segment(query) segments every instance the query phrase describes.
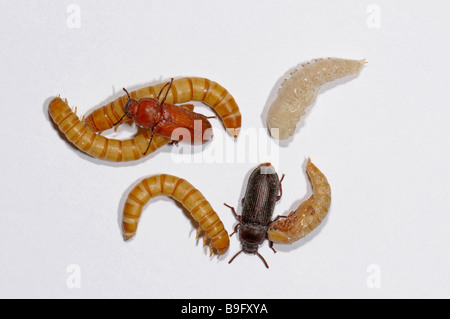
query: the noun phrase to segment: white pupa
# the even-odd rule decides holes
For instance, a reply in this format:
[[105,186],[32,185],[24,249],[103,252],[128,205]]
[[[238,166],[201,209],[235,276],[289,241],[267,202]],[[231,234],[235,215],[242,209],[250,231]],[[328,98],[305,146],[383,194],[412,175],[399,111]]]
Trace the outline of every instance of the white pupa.
[[284,80],[276,98],[269,110],[267,117],[268,127],[272,137],[282,140],[287,139],[294,134],[297,124],[304,114],[306,109],[314,100],[321,85],[327,82],[350,75],[358,73],[365,64],[365,60],[352,60],[332,58],[326,59],[318,59],[313,63],[304,64],[302,69],[291,72],[291,78]]

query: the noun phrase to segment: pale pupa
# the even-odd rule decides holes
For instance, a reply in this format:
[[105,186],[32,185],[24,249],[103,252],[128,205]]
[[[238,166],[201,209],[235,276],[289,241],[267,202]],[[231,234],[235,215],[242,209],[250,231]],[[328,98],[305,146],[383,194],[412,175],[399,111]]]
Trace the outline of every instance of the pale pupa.
[[351,60],[335,58],[330,58],[326,59],[317,59],[315,62],[302,65],[304,67],[291,73],[291,78],[284,80],[276,98],[269,110],[267,116],[268,127],[272,137],[282,140],[287,139],[294,134],[297,124],[304,114],[306,109],[314,100],[321,85],[327,82],[350,75],[358,73],[365,63],[365,60]]

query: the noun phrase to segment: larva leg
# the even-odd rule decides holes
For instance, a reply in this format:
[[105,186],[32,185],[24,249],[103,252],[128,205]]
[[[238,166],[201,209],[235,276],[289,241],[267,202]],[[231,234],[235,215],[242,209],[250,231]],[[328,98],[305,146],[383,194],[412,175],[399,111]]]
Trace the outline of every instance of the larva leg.
[[[110,161],[130,161],[142,158],[144,152],[147,147],[150,140],[150,136],[148,132],[143,133],[132,139],[124,140],[109,139],[105,137],[95,133],[86,127],[72,111],[66,102],[58,97],[52,100],[49,105],[49,113],[52,119],[68,140],[82,151],[94,157]],[[168,143],[169,140],[156,134],[150,146],[148,154]]]
[[288,80],[284,80],[276,98],[269,110],[267,116],[268,127],[272,136],[277,139],[283,140],[287,139],[294,134],[297,124],[304,114],[306,109],[314,100],[321,85],[327,82],[353,74],[358,73],[365,63],[365,60],[351,60],[332,58],[327,59],[318,59],[313,63],[304,64],[302,69],[292,72],[291,76]]
[[313,195],[307,200],[300,204],[298,208],[287,216],[278,216],[270,225],[268,233],[268,239],[275,243],[290,244],[302,238],[308,234],[320,224],[327,214],[331,203],[331,188],[326,178],[320,170],[308,159],[306,170],[313,187]]
[[[211,107],[218,115],[230,135],[237,137],[241,126],[241,114],[237,105],[234,99],[228,91],[218,84],[205,78],[189,77],[174,80],[171,88],[168,93],[166,103],[174,104],[183,103],[190,101],[200,101]],[[96,132],[103,131],[112,128],[113,123],[116,123],[124,114],[124,107],[128,99],[128,95],[124,95],[104,106],[97,109],[87,116],[85,120],[86,125],[92,130]],[[142,98],[155,98],[165,84],[164,82],[157,85],[145,87],[130,93],[131,98],[138,100]]]
[[123,235],[125,240],[129,240],[135,236],[143,207],[150,199],[159,195],[165,195],[179,202],[189,211],[191,215],[199,224],[199,228],[205,232],[205,237],[210,239],[211,245],[216,251],[220,255],[226,252],[229,246],[229,236],[220,219],[209,203],[200,192],[186,180],[170,175],[163,174],[150,177],[143,180],[132,189],[127,198],[123,212]]

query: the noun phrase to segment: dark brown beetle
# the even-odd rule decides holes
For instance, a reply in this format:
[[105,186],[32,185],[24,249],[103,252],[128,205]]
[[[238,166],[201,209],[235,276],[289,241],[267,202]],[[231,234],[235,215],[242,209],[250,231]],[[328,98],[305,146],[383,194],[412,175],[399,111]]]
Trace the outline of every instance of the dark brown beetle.
[[[284,174],[280,181],[277,174],[271,163],[265,163],[258,166],[252,173],[249,178],[245,196],[242,200],[243,209],[242,210],[242,215],[238,215],[233,207],[224,204],[231,209],[234,215],[239,222],[231,236],[239,230],[239,237],[243,248],[228,262],[230,263],[242,252],[256,254],[264,263],[267,268],[269,267],[266,261],[258,252],[258,247],[267,237],[268,229],[271,222],[275,204],[281,197],[282,193],[281,182],[284,178]],[[271,241],[269,246],[276,252],[272,247],[273,243]]]

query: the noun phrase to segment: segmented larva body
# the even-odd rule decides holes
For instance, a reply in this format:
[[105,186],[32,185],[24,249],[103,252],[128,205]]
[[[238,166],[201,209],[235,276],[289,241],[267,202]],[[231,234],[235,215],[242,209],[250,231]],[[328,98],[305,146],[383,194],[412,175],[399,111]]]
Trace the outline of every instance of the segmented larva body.
[[295,71],[291,73],[291,78],[284,80],[276,98],[268,112],[267,120],[269,129],[273,137],[282,140],[287,139],[294,134],[297,124],[304,114],[306,109],[314,100],[321,85],[327,82],[353,74],[359,73],[366,60],[352,60],[333,58],[325,59],[315,60],[316,62],[303,65],[303,68]]
[[123,212],[123,236],[125,240],[129,240],[135,236],[143,207],[150,199],[159,195],[164,195],[174,199],[180,203],[189,211],[191,215],[199,224],[199,231],[205,231],[205,237],[210,239],[210,243],[211,255],[214,247],[219,255],[226,252],[229,246],[229,237],[219,217],[210,204],[204,197],[201,192],[185,180],[175,176],[163,174],[150,177],[143,180],[134,187],[129,194],[126,201]]
[[[130,161],[139,159],[143,157],[150,141],[151,135],[150,131],[143,133],[132,139],[124,140],[110,139],[98,134],[86,127],[84,123],[80,121],[77,115],[72,111],[67,102],[56,96],[49,104],[49,114],[60,130],[65,135],[68,140],[82,151],[94,157],[110,161]],[[146,155],[167,144],[170,140],[155,134],[149,149]]]
[[[241,115],[239,108],[231,94],[224,88],[217,83],[206,78],[192,77],[188,77],[174,80],[164,103],[174,104],[183,103],[190,101],[200,101],[211,107],[219,116],[228,132],[232,136],[237,137],[239,133],[241,125]],[[95,132],[102,131],[112,128],[114,123],[118,122],[120,118],[124,115],[124,107],[128,99],[128,95],[123,95],[112,102],[95,110],[85,118],[85,122],[88,127]],[[144,98],[155,98],[166,83],[162,83],[157,85],[145,87],[130,93],[131,98],[137,100]]]
[[331,188],[325,176],[309,159],[307,165],[306,170],[313,188],[313,195],[307,200],[300,204],[298,208],[287,216],[280,216],[273,221],[270,225],[268,233],[268,239],[274,243],[289,244],[294,242],[304,237],[317,227],[327,215],[331,202]]

